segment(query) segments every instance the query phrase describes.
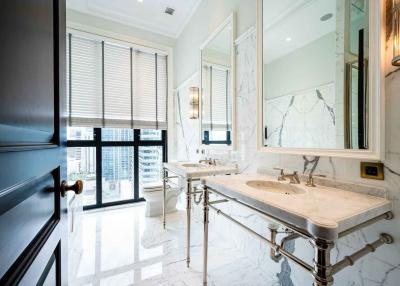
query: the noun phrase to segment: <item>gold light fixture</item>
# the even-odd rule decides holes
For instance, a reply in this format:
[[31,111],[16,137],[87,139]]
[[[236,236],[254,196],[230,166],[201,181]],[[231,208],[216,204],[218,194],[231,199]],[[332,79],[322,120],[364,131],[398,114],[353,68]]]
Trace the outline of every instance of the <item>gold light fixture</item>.
[[400,66],[400,4],[397,0],[393,0],[393,12],[392,16],[393,28],[393,54],[392,65],[395,66]]
[[198,119],[199,117],[199,88],[197,87],[190,87],[189,90],[190,102],[190,106],[189,113],[190,119]]

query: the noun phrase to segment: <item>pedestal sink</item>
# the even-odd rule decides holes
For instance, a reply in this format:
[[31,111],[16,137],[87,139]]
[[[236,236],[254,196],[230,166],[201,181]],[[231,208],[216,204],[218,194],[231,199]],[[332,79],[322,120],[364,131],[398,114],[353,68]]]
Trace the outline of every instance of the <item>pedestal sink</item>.
[[257,180],[246,181],[246,185],[253,188],[264,191],[279,194],[289,195],[293,195],[304,194],[305,192],[306,191],[298,187],[294,184],[283,183],[271,181]]

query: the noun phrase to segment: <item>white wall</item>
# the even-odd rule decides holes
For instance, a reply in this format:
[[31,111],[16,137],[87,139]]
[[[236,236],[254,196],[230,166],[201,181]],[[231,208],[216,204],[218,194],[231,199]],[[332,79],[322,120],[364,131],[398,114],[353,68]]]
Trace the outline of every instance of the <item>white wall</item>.
[[256,0],[203,0],[194,14],[192,18],[179,37],[176,42],[175,51],[177,57],[175,57],[175,88],[197,71],[200,65],[200,46],[217,27],[234,11],[237,13],[237,34],[241,34],[255,24],[256,16]]
[[335,81],[336,65],[336,33],[332,32],[324,36],[305,46],[298,49],[291,53],[264,65],[264,84],[266,93],[264,99],[269,99],[313,88],[330,83]]
[[79,25],[92,27],[98,29],[105,30],[113,33],[125,35],[145,41],[160,44],[165,46],[174,47],[175,43],[175,39],[156,33],[149,32],[149,31],[115,22],[110,20],[95,16],[84,13],[71,9],[67,9],[66,17],[67,19],[67,26],[69,27],[72,25]]

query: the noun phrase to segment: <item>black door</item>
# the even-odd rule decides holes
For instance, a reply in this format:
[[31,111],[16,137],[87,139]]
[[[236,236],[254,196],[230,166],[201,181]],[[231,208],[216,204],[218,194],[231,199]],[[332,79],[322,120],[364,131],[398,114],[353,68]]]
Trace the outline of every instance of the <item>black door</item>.
[[65,176],[65,160],[64,135],[65,127],[63,115],[63,108],[65,95],[65,0],[0,0],[0,285],[67,285],[67,258],[66,199],[61,196],[61,183]]

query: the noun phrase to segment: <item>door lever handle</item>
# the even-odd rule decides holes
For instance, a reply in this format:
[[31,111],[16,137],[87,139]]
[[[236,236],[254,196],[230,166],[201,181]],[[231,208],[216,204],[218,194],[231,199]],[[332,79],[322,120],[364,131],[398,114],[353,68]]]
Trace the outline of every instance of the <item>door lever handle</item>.
[[65,197],[67,192],[68,191],[72,191],[76,194],[78,195],[82,193],[83,189],[83,183],[81,180],[77,180],[74,185],[68,185],[68,182],[64,180],[61,183],[61,187],[60,189],[62,198],[63,197]]

